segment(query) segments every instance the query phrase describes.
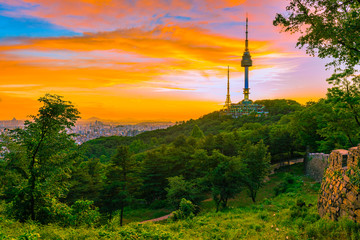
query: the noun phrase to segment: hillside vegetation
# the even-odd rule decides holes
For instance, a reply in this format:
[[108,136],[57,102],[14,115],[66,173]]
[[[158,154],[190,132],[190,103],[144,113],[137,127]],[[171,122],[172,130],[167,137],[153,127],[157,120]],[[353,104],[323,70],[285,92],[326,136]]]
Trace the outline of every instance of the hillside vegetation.
[[118,217],[99,227],[86,227],[64,228],[54,225],[39,226],[33,223],[20,223],[0,216],[0,239],[123,239],[359,239],[360,226],[350,220],[344,219],[334,222],[319,218],[316,208],[317,191],[320,185],[301,175],[302,164],[287,169],[284,169],[272,176],[263,189],[264,195],[259,203],[254,204],[244,201],[244,196],[240,195],[230,201],[229,208],[221,212],[215,212],[213,203],[205,202],[204,210],[197,216],[184,220],[174,221],[168,220],[161,223],[131,223],[121,228],[118,224]]
[[[79,114],[72,104],[55,95],[47,95],[39,100],[45,104],[31,121],[26,122],[24,129],[16,129],[2,136],[2,145],[9,150],[0,162],[2,207],[0,223],[0,236],[4,239],[89,239],[94,238],[127,239],[189,239],[193,238],[204,239],[243,238],[247,239],[276,238],[317,238],[322,234],[326,240],[336,236],[353,238],[359,226],[346,220],[335,223],[320,219],[316,210],[316,185],[296,172],[296,176],[286,176],[281,172],[268,178],[272,163],[281,162],[304,155],[306,150],[328,152],[335,148],[347,148],[360,138],[358,132],[352,130],[357,123],[350,110],[334,101],[333,96],[303,106],[292,100],[261,100],[269,114],[261,117],[250,115],[235,119],[218,112],[211,113],[197,120],[191,120],[166,129],[143,133],[135,137],[116,137],[98,138],[78,147],[64,129],[73,125]],[[166,215],[172,211],[171,221],[159,224],[138,224],[141,221]],[[347,110],[349,114],[338,114]]]
[[[233,118],[220,112],[214,112],[206,115],[196,120],[190,120],[180,124],[165,129],[161,129],[142,133],[134,137],[119,136],[103,137],[85,142],[82,146],[85,156],[91,158],[100,158],[104,162],[109,161],[110,157],[115,153],[117,145],[130,145],[130,149],[135,153],[137,153],[151,149],[159,146],[162,144],[168,144],[173,142],[180,136],[191,136],[194,126],[198,126],[204,134],[206,136],[215,136],[224,133],[235,132],[241,130],[241,128],[247,130],[254,130],[259,126],[265,126],[264,129],[265,133],[274,123],[278,123],[282,116],[290,114],[305,108],[295,101],[283,99],[276,99],[274,100],[260,100],[255,102],[255,103],[264,105],[268,115],[260,117],[250,116],[246,116],[236,119]],[[265,140],[269,138],[269,135],[263,137]]]

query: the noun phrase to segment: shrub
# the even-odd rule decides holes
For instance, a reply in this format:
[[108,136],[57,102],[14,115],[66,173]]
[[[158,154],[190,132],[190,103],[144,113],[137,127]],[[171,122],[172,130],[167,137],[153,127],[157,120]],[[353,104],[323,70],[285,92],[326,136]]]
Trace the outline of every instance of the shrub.
[[286,173],[284,177],[284,180],[279,185],[274,188],[275,196],[277,196],[282,193],[297,192],[301,184],[301,183],[294,175],[287,173]]
[[171,213],[171,218],[172,220],[176,220],[192,218],[195,216],[196,206],[190,201],[183,198],[180,203],[180,205],[179,209]]
[[38,233],[34,230],[31,230],[27,231],[27,232],[23,234],[18,237],[19,240],[40,240],[41,238],[40,239],[40,234]]
[[167,195],[167,199],[168,201],[175,209],[178,208],[182,198],[188,199],[194,203],[196,204],[200,203],[200,196],[198,187],[195,182],[192,182],[184,180],[183,176],[174,176],[176,177],[172,177],[168,178],[169,183],[169,187],[167,189],[166,187]]
[[76,226],[84,225],[91,226],[97,224],[100,218],[100,214],[97,207],[93,207],[93,201],[85,200],[77,200],[71,207],[71,211],[72,215],[71,220],[71,225]]
[[96,224],[100,218],[100,214],[98,211],[98,209],[93,207],[93,201],[85,200],[78,200],[70,207],[65,204],[60,202],[53,198],[50,206],[45,206],[41,208],[41,212],[43,213],[44,217],[49,216],[48,222],[54,222],[64,227],[73,226],[82,226],[80,225],[92,226]]

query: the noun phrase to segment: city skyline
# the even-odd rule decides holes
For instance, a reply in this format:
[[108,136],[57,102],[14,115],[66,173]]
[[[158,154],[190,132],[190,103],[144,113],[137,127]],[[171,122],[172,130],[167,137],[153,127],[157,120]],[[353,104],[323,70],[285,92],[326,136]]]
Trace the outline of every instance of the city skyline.
[[255,64],[250,73],[252,94],[252,100],[282,98],[294,99],[302,103],[325,96],[327,86],[326,79],[331,75],[331,71],[325,72],[326,61],[307,56],[304,50],[295,49],[297,36],[278,32],[281,30],[271,25],[276,13],[284,13],[287,1],[234,1],[230,0],[218,1],[205,0],[195,1],[171,1],[81,0],[77,1],[63,0],[46,1],[42,0],[0,0],[0,68],[2,72],[0,79],[0,119],[24,119],[28,115],[36,113],[39,106],[36,99],[47,93],[58,94],[73,102],[85,118],[98,117],[103,119],[166,120],[176,121],[199,117],[210,112],[221,109],[226,96],[227,66],[230,65],[231,97],[234,103],[242,100],[243,82],[243,70],[241,66],[241,57],[244,51],[245,27],[245,13],[248,12],[250,24],[249,37],[251,43],[249,47]]

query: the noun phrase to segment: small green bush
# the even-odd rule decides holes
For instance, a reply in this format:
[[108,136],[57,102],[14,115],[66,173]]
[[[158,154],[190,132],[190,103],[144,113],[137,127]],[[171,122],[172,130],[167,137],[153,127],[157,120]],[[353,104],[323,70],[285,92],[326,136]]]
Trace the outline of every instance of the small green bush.
[[188,199],[194,203],[199,204],[201,200],[199,188],[195,182],[187,181],[185,180],[183,176],[174,176],[176,177],[172,177],[168,178],[169,183],[169,187],[167,189],[166,187],[167,195],[167,199],[171,206],[175,208],[175,209],[178,208],[182,198]]
[[38,233],[34,230],[30,230],[25,233],[19,236],[18,240],[40,240],[41,238],[40,239],[40,234]]
[[291,174],[287,173],[286,173],[284,177],[284,180],[277,186],[274,189],[275,196],[277,196],[282,193],[286,193],[297,192],[302,184],[301,183],[298,179],[298,178]]
[[195,216],[196,206],[190,201],[183,198],[180,203],[180,205],[179,209],[173,212],[172,211],[171,218],[172,220],[176,220],[192,218]]
[[97,224],[100,218],[100,214],[97,207],[93,207],[93,201],[85,200],[77,200],[71,207],[71,215],[72,213],[71,221],[71,225],[75,226],[79,226],[83,225],[90,226]]

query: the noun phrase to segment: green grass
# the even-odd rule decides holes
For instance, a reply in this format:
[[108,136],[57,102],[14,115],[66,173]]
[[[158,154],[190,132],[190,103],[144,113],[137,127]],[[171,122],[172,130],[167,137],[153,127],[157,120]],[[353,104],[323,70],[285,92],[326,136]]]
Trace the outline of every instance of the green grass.
[[[288,173],[301,177],[308,182],[313,182],[313,180],[308,178],[304,177],[302,172],[303,166],[302,164],[296,164],[290,167],[286,166],[277,170],[274,174],[270,176],[268,181],[265,184],[258,192],[256,200],[258,203],[266,199],[274,197],[274,188],[283,181],[284,176]],[[230,199],[227,205],[231,208],[236,208],[249,206],[255,203],[250,198],[246,189],[245,189],[234,199]],[[207,201],[201,203],[201,208],[203,212],[207,212],[207,211],[215,209],[215,204],[213,200]]]
[[[20,223],[0,217],[0,239],[131,239],[260,239],[360,239],[360,226],[348,219],[342,219],[336,223],[326,219],[320,219],[316,207],[319,185],[308,178],[301,175],[301,164],[281,171],[274,174],[259,193],[257,203],[253,205],[246,193],[239,194],[238,198],[231,200],[228,209],[216,213],[212,202],[202,202],[203,211],[195,218],[175,222],[167,221],[159,223],[148,223],[144,224],[130,223],[123,227],[119,227],[117,218],[97,228],[62,228],[55,225],[40,226],[32,223]],[[287,172],[298,175],[295,187],[289,186],[288,191],[275,197],[274,188],[283,182]],[[133,212],[130,218],[135,219],[139,212]],[[144,215],[153,213],[144,211]],[[305,206],[300,205],[305,202]]]

